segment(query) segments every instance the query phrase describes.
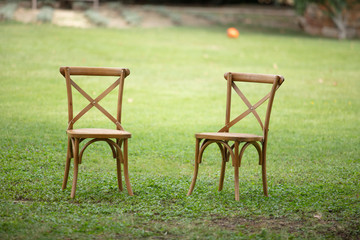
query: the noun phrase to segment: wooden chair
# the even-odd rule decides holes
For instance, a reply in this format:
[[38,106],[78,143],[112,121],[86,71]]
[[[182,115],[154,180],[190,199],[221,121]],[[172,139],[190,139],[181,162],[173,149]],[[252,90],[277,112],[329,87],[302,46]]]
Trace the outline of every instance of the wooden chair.
[[[221,191],[223,187],[226,163],[231,155],[232,163],[234,170],[235,196],[235,200],[239,201],[239,169],[244,151],[248,146],[253,145],[257,150],[259,157],[259,163],[262,167],[262,178],[264,195],[268,197],[266,174],[266,151],[268,136],[270,115],[276,90],[280,87],[284,80],[283,76],[273,75],[241,73],[237,73],[227,72],[224,76],[227,81],[227,94],[226,109],[225,126],[221,128],[218,132],[210,133],[199,133],[195,134],[196,141],[195,158],[195,165],[193,179],[187,195],[189,196],[194,189],[198,173],[199,164],[202,162],[202,156],[204,151],[210,144],[215,143],[219,146],[222,157],[222,164],[221,168],[219,186],[218,190]],[[242,82],[261,83],[272,84],[271,91],[255,104],[252,105],[242,92],[236,85],[237,82]],[[262,136],[258,135],[243,133],[230,133],[229,129],[249,114],[252,113],[259,123],[262,129]],[[248,108],[248,109],[231,121],[230,120],[231,96],[232,88],[234,89]],[[265,102],[267,99],[268,101],[265,119],[264,125],[256,110],[259,106]],[[244,143],[244,145],[240,148],[240,143]],[[231,146],[230,142],[234,143]]]
[[[124,80],[130,73],[129,69],[121,68],[103,68],[81,67],[60,67],[60,73],[65,77],[66,83],[68,102],[68,129],[67,127],[68,143],[65,170],[62,189],[66,189],[71,159],[74,158],[74,171],[71,198],[75,197],[76,186],[78,175],[78,166],[82,161],[82,157],[85,149],[91,144],[98,141],[104,141],[110,146],[113,156],[116,159],[117,167],[118,189],[122,191],[121,164],[122,163],[124,167],[124,176],[128,193],[129,195],[133,195],[129,179],[128,168],[128,138],[131,138],[131,133],[124,130],[121,124],[121,118],[122,100],[124,84]],[[71,77],[72,75],[93,76],[114,76],[119,78],[102,93],[98,97],[94,98],[90,96],[81,88],[75,83]],[[116,125],[116,129],[88,128],[74,129],[74,124],[87,112],[94,107],[95,107],[99,110]],[[117,105],[117,113],[116,118],[103,108],[99,103],[105,96],[118,86],[119,85]],[[72,87],[74,88],[89,101],[89,104],[74,117],[73,112]],[[89,138],[92,138],[80,149],[79,147],[80,143]]]

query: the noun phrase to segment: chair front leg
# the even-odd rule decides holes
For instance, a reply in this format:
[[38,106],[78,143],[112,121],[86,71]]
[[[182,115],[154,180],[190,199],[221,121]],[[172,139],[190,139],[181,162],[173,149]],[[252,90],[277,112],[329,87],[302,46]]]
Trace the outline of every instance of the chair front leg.
[[122,191],[123,190],[122,183],[121,167],[121,161],[120,157],[121,151],[116,158],[117,169],[117,173],[118,187],[119,191]]
[[219,186],[218,191],[222,191],[223,187],[224,179],[225,176],[226,162],[224,159],[222,162],[220,175]]
[[220,144],[222,143],[217,142],[217,144],[219,147],[221,152],[222,158],[221,170],[220,175],[218,191],[221,191],[223,188],[224,179],[225,175],[226,164],[227,158],[227,149]]
[[195,160],[194,173],[191,185],[190,184],[190,188],[187,194],[187,196],[191,195],[195,186],[198,173],[199,161],[200,163],[199,156],[200,140],[201,139],[196,138],[196,142],[195,147],[196,145],[195,152]]
[[62,190],[66,189],[67,185],[68,178],[70,166],[70,164],[72,156],[72,149],[71,145],[72,145],[71,139],[72,138],[68,137],[67,152],[65,166],[64,178],[63,179]]
[[118,187],[119,191],[121,191],[123,190],[122,183],[121,166],[121,163],[123,163],[123,157],[121,149],[122,141],[120,139],[116,139],[116,146],[117,144],[116,151],[116,157],[117,171],[117,175]]
[[123,152],[124,176],[127,189],[129,195],[132,196],[133,196],[133,192],[130,183],[128,169],[128,139],[124,139],[123,144],[124,142],[123,148],[124,146]]

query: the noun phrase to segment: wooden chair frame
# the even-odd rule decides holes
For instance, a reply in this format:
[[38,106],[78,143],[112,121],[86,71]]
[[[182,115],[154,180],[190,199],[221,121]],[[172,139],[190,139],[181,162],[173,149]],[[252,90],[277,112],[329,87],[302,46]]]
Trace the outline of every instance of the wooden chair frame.
[[[237,73],[227,72],[224,76],[227,81],[227,92],[226,109],[225,126],[220,129],[217,133],[201,133],[195,134],[196,141],[195,156],[195,163],[193,179],[187,195],[192,194],[197,178],[199,165],[202,161],[202,155],[207,146],[213,143],[217,144],[220,150],[222,157],[222,163],[218,191],[222,191],[226,165],[231,155],[232,163],[234,170],[235,200],[239,201],[239,168],[241,164],[241,160],[245,150],[248,146],[253,145],[257,150],[259,157],[259,163],[262,167],[262,173],[263,191],[265,196],[268,196],[267,182],[266,177],[266,155],[270,116],[272,107],[276,91],[284,81],[283,76],[273,75],[242,73]],[[272,84],[271,91],[260,100],[253,105],[249,101],[237,86],[235,82],[246,82]],[[254,115],[263,130],[263,135],[261,136],[251,134],[239,133],[230,133],[229,129],[245,117],[251,113]],[[232,89],[236,90],[235,91],[246,105],[249,108],[230,122],[231,98]],[[257,108],[269,99],[264,124],[256,111]],[[244,143],[244,145],[240,148],[240,143]],[[233,142],[232,146],[229,142]]]
[[[94,142],[103,141],[108,144],[116,161],[117,167],[118,188],[122,192],[121,163],[124,165],[124,176],[127,189],[129,195],[133,195],[132,189],[130,183],[128,171],[128,138],[131,138],[131,133],[125,131],[121,124],[122,97],[123,97],[124,80],[130,73],[129,69],[123,68],[104,68],[82,67],[60,67],[60,73],[65,77],[66,83],[68,103],[68,129],[67,127],[68,143],[65,170],[62,187],[63,191],[67,185],[71,159],[74,158],[74,173],[71,194],[71,198],[75,198],[76,187],[78,175],[78,165],[81,164],[83,154],[86,148]],[[71,79],[71,75],[94,76],[114,76],[119,78],[95,99],[91,97]],[[86,112],[95,107],[116,125],[116,130],[96,128],[74,129],[74,125]],[[118,86],[119,84],[117,107],[117,113],[116,118],[103,108],[98,102]],[[74,117],[73,111],[72,88],[74,88],[90,102],[87,106],[83,109]],[[80,143],[89,138],[93,139],[89,141],[80,149]]]

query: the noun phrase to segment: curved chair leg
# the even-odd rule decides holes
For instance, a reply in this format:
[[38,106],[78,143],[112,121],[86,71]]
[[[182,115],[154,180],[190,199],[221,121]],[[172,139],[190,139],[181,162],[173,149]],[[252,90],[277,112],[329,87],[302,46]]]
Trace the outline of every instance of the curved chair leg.
[[268,197],[268,188],[267,184],[266,169],[266,144],[263,145],[262,154],[262,177],[263,187],[263,191],[265,196]]
[[121,191],[123,190],[122,183],[121,166],[122,161],[123,163],[123,158],[121,150],[121,144],[120,139],[116,139],[116,143],[117,147],[115,147],[116,151],[116,157],[117,171],[117,175],[118,187],[119,191]]
[[133,196],[133,192],[130,183],[128,169],[128,139],[124,139],[124,149],[123,153],[124,155],[123,159],[124,163],[124,176],[127,189],[129,195],[132,196]]
[[72,144],[71,141],[70,137],[68,137],[68,142],[67,151],[65,167],[64,177],[62,186],[62,190],[66,189],[67,185],[68,178],[70,166],[71,158],[71,154],[72,156],[71,151],[72,151],[71,144]]
[[78,173],[79,157],[79,139],[77,138],[75,138],[74,149],[73,148],[74,154],[74,170],[73,181],[71,193],[71,198],[74,198],[75,196]]
[[200,141],[197,137],[196,139],[196,143],[195,156],[195,164],[194,173],[191,185],[190,184],[190,188],[187,194],[187,196],[191,195],[195,186],[198,173],[199,161],[199,153]]
[[118,156],[116,158],[117,169],[117,173],[118,187],[119,191],[122,191],[123,190],[122,183],[121,169],[121,165],[120,154],[122,153],[118,153]]
[[234,176],[235,194],[235,200],[238,201],[239,201],[239,143],[237,142],[235,142],[235,150],[234,148],[235,154],[235,160],[233,161],[234,163]]
[[222,162],[220,175],[218,191],[221,191],[223,188],[224,179],[226,166],[227,154],[227,149],[223,147],[222,146],[220,143],[217,143],[220,149],[222,157]]
[[220,177],[219,186],[218,191],[222,191],[223,187],[224,180],[225,174],[226,164],[226,160],[223,160],[222,163]]

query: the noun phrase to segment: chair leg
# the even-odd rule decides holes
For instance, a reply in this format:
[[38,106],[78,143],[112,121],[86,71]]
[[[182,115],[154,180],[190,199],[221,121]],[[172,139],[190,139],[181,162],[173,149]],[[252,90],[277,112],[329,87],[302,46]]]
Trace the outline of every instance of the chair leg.
[[121,164],[120,157],[121,151],[116,158],[117,169],[117,173],[118,187],[119,191],[122,191],[123,190],[122,183],[121,168]]
[[66,189],[67,185],[68,178],[70,166],[71,158],[71,143],[72,145],[70,137],[68,137],[68,142],[67,151],[65,167],[64,177],[63,179],[62,190]]
[[235,142],[235,150],[234,148],[235,154],[235,160],[233,161],[234,163],[234,176],[235,194],[235,200],[238,201],[239,201],[239,143],[237,142]]
[[132,196],[133,196],[133,192],[130,183],[128,169],[128,139],[124,139],[124,148],[123,152],[124,156],[123,161],[124,159],[124,176],[127,189],[129,195]]
[[199,153],[200,141],[197,137],[196,139],[196,143],[195,156],[195,164],[194,173],[191,185],[190,184],[190,188],[187,194],[187,196],[191,195],[195,186],[198,173],[199,161]]
[[79,156],[79,139],[77,138],[75,138],[74,149],[73,148],[74,154],[74,170],[73,181],[71,193],[71,198],[73,198],[75,197],[76,187],[78,175]]
[[227,149],[224,147],[219,143],[217,143],[221,152],[222,160],[221,170],[220,175],[218,191],[221,191],[223,187],[224,178],[225,174],[226,165],[227,155]]
[[224,179],[225,175],[226,163],[226,155],[225,157],[222,161],[221,169],[220,178],[218,191],[221,191],[223,188]]
[[263,191],[265,196],[268,197],[268,188],[267,184],[266,167],[266,145],[263,145],[262,156],[262,177],[263,187]]

